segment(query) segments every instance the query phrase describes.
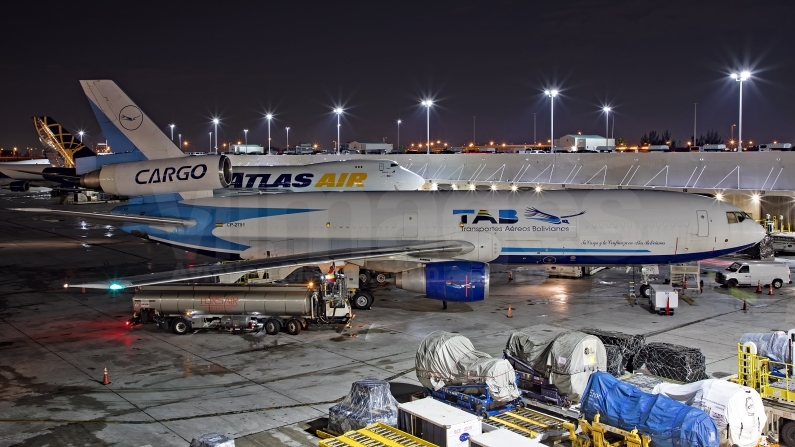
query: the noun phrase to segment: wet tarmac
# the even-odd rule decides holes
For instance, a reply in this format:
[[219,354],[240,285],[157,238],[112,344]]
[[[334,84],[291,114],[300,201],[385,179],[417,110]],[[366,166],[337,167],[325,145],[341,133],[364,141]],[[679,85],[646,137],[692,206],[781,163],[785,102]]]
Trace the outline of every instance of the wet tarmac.
[[[707,374],[717,378],[736,372],[736,343],[742,333],[793,329],[795,286],[787,285],[770,296],[747,289],[726,290],[707,276],[703,293],[691,288],[672,317],[653,314],[644,300],[627,298],[627,285],[633,275],[622,269],[609,269],[581,279],[550,278],[538,267],[514,268],[511,282],[506,267],[492,266],[490,299],[475,303],[451,303],[447,311],[437,302],[387,286],[376,288],[373,310],[358,312],[351,328],[311,327],[297,336],[207,332],[178,336],[149,325],[128,329],[124,323],[131,315],[131,294],[63,289],[63,283],[157,271],[212,260],[128,236],[111,227],[63,217],[46,217],[7,211],[7,207],[48,206],[56,202],[44,195],[0,194],[0,383],[0,446],[187,446],[194,435],[214,431],[236,439],[236,446],[317,446],[310,424],[328,415],[328,408],[348,393],[352,382],[368,376],[391,380],[393,392],[401,399],[419,389],[413,369],[416,348],[424,336],[435,330],[457,331],[470,338],[477,349],[499,357],[511,332],[524,328],[541,332],[589,327],[646,335],[647,339],[700,348],[707,358]],[[732,261],[722,258],[702,263],[702,269],[718,269]],[[69,209],[108,209],[113,205],[80,205]],[[102,386],[103,367],[107,367],[111,384]],[[509,304],[514,317],[506,317]]]

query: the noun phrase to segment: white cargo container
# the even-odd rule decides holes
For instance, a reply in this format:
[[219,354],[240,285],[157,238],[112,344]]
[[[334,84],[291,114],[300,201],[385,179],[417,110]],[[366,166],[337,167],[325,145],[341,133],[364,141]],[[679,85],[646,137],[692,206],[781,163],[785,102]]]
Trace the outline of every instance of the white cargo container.
[[470,437],[469,444],[470,447],[504,447],[508,446],[515,447],[542,447],[545,445],[538,441],[518,434],[503,428],[502,428]]
[[650,286],[650,291],[649,304],[652,310],[662,315],[668,310],[672,316],[675,310],[678,306],[678,293],[671,285],[665,284],[654,284]]
[[759,144],[759,152],[776,151],[792,151],[792,143],[769,143],[767,144]]
[[469,437],[482,434],[482,426],[477,416],[431,398],[422,399],[398,405],[398,429],[435,444],[441,447],[469,447]]
[[700,152],[719,152],[726,151],[727,148],[725,144],[705,144],[701,146],[700,147]]

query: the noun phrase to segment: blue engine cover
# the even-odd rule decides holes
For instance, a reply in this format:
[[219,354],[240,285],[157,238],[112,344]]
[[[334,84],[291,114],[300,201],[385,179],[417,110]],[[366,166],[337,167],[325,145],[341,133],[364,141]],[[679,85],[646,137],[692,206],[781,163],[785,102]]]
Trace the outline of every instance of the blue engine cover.
[[425,268],[426,297],[448,301],[478,301],[486,299],[489,293],[489,264],[480,262],[459,261],[428,263]]

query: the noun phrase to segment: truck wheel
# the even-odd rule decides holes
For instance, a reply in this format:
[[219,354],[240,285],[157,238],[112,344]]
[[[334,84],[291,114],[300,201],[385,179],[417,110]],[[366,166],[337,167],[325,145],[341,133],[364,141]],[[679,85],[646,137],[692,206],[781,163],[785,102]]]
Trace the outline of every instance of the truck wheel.
[[368,270],[360,270],[359,275],[359,281],[361,285],[365,285],[369,284],[372,278],[371,272]]
[[779,442],[787,446],[795,446],[795,421],[791,421],[784,424],[780,429]]
[[640,295],[645,298],[650,298],[651,294],[650,293],[650,286],[646,284],[642,284],[640,287]]
[[737,288],[738,286],[738,281],[735,279],[730,279],[728,282],[727,286],[730,288]]
[[296,335],[300,334],[302,327],[302,325],[300,321],[296,319],[291,319],[287,321],[286,326],[286,331],[291,335]]
[[172,331],[176,334],[181,335],[185,334],[191,330],[191,325],[184,317],[180,317],[175,319],[172,323]]
[[373,302],[373,297],[368,292],[363,290],[358,290],[354,295],[352,299],[352,304],[354,308],[359,309],[370,309]]
[[375,280],[377,284],[382,285],[386,283],[388,278],[387,279],[387,275],[384,273],[377,273],[375,277]]
[[783,281],[780,279],[774,279],[772,282],[772,286],[777,289],[781,288],[783,285]]
[[270,318],[264,323],[264,327],[266,334],[271,335],[277,335],[281,330],[281,324],[277,319]]

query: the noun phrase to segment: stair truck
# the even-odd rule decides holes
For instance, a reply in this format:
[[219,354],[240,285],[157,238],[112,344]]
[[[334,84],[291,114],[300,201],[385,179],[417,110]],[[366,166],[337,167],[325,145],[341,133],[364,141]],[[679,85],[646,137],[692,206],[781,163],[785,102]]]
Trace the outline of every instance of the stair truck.
[[291,335],[297,335],[310,324],[348,324],[354,316],[352,312],[344,279],[338,275],[339,280],[335,282],[323,282],[318,286],[241,286],[212,284],[204,285],[160,286],[142,288],[133,295],[134,316],[126,323],[131,326],[152,321],[163,329],[169,329],[176,334],[185,334],[194,330],[245,330],[258,331],[264,329],[267,334],[274,335],[284,330]]
[[[781,362],[759,354],[755,342],[738,343],[738,372],[737,377],[730,380],[758,391],[763,401],[767,418],[767,425],[764,432],[771,441],[790,447],[795,447],[795,370],[792,363]],[[792,360],[795,353],[795,328],[786,333],[789,340],[789,356]]]

